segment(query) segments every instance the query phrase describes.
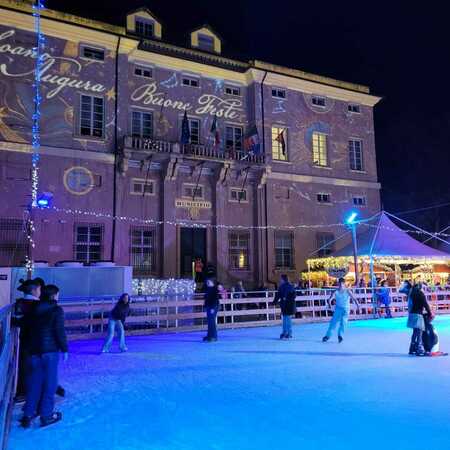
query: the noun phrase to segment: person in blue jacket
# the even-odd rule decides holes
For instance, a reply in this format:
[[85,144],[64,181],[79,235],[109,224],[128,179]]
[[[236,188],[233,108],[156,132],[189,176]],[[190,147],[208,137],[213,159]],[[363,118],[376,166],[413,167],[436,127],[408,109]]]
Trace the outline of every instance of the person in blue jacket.
[[282,274],[281,276],[280,285],[275,296],[274,301],[275,305],[279,303],[281,308],[282,318],[282,332],[279,339],[288,339],[292,338],[292,316],[294,316],[296,311],[296,294],[294,286],[290,283],[287,274]]
[[388,281],[384,280],[380,282],[380,287],[377,291],[377,296],[378,302],[380,305],[384,305],[385,308],[386,318],[392,318],[392,315],[390,307],[391,302],[390,291],[388,287],[386,286],[387,282]]

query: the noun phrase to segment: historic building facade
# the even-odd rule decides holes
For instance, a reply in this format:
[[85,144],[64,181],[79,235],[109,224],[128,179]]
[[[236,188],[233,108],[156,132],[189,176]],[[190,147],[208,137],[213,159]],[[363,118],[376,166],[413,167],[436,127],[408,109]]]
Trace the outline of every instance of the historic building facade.
[[[308,255],[344,231],[331,225],[342,222],[347,210],[359,208],[363,217],[379,211],[380,203],[376,166],[373,108],[380,98],[370,95],[368,88],[257,61],[243,62],[223,57],[220,37],[207,25],[191,32],[186,48],[165,43],[163,26],[149,10],[141,9],[128,14],[123,28],[48,10],[43,12],[42,29],[46,37],[45,57],[41,73],[43,97],[39,192],[53,194],[52,209],[35,211],[35,259],[53,263],[63,260],[93,261],[110,260],[122,265],[133,265],[136,276],[155,277],[189,276],[195,256],[217,265],[220,279],[229,284],[240,278],[252,286],[274,281],[281,270],[297,277]],[[27,243],[23,232],[24,210],[30,200],[31,127],[35,33],[30,7],[26,2],[0,0],[0,265],[15,265],[25,258]],[[248,137],[260,141],[260,151],[248,151]],[[326,224],[330,227],[289,229],[285,226]]]

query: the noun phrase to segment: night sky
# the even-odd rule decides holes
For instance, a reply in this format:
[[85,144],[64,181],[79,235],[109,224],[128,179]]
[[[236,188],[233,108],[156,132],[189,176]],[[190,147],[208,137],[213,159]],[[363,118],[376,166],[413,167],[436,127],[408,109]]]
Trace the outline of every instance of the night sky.
[[266,1],[261,0],[193,1],[167,0],[161,1],[129,0],[125,2],[74,0],[46,1],[47,7],[123,26],[126,13],[141,6],[147,6],[163,23],[163,40],[187,47],[189,30],[206,23],[213,27],[224,40],[223,55],[242,59],[257,59],[347,81],[368,85],[372,93],[384,97],[375,110],[375,122],[379,179],[383,186],[382,199],[384,209],[392,213],[403,212],[448,203],[443,207],[406,213],[401,216],[435,232],[450,224],[450,91],[448,85],[450,78],[449,26],[446,11],[431,1],[427,4],[399,1],[356,2],[280,0]]

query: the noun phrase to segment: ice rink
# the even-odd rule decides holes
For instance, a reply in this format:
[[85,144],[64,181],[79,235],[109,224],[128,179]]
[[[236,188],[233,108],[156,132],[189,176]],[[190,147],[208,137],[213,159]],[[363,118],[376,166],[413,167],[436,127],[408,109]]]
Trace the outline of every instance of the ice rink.
[[[67,391],[67,397],[56,406],[64,415],[63,422],[40,430],[36,421],[32,429],[24,430],[18,427],[20,408],[16,409],[9,444],[10,450],[72,450],[107,449],[198,450],[283,449],[322,450],[448,450],[450,446],[450,357],[411,357],[407,355],[410,331],[405,328],[406,318],[351,322],[343,343],[338,344],[335,337],[328,343],[321,343],[327,324],[306,324],[295,326],[293,341],[279,341],[279,327],[219,331],[219,342],[209,344],[201,342],[201,332],[127,338],[129,353],[120,354],[114,342],[114,353],[100,355],[101,341],[71,342],[69,362],[60,365],[60,381]],[[440,337],[442,350],[450,351],[450,316],[440,316],[434,321]]]

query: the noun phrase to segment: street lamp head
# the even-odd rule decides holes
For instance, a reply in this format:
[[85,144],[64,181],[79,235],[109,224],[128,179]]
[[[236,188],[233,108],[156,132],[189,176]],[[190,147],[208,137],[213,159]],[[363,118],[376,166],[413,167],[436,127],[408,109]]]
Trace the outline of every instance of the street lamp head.
[[349,216],[347,218],[345,222],[348,225],[354,225],[355,223],[355,219],[357,218],[358,214],[357,212],[351,212]]

